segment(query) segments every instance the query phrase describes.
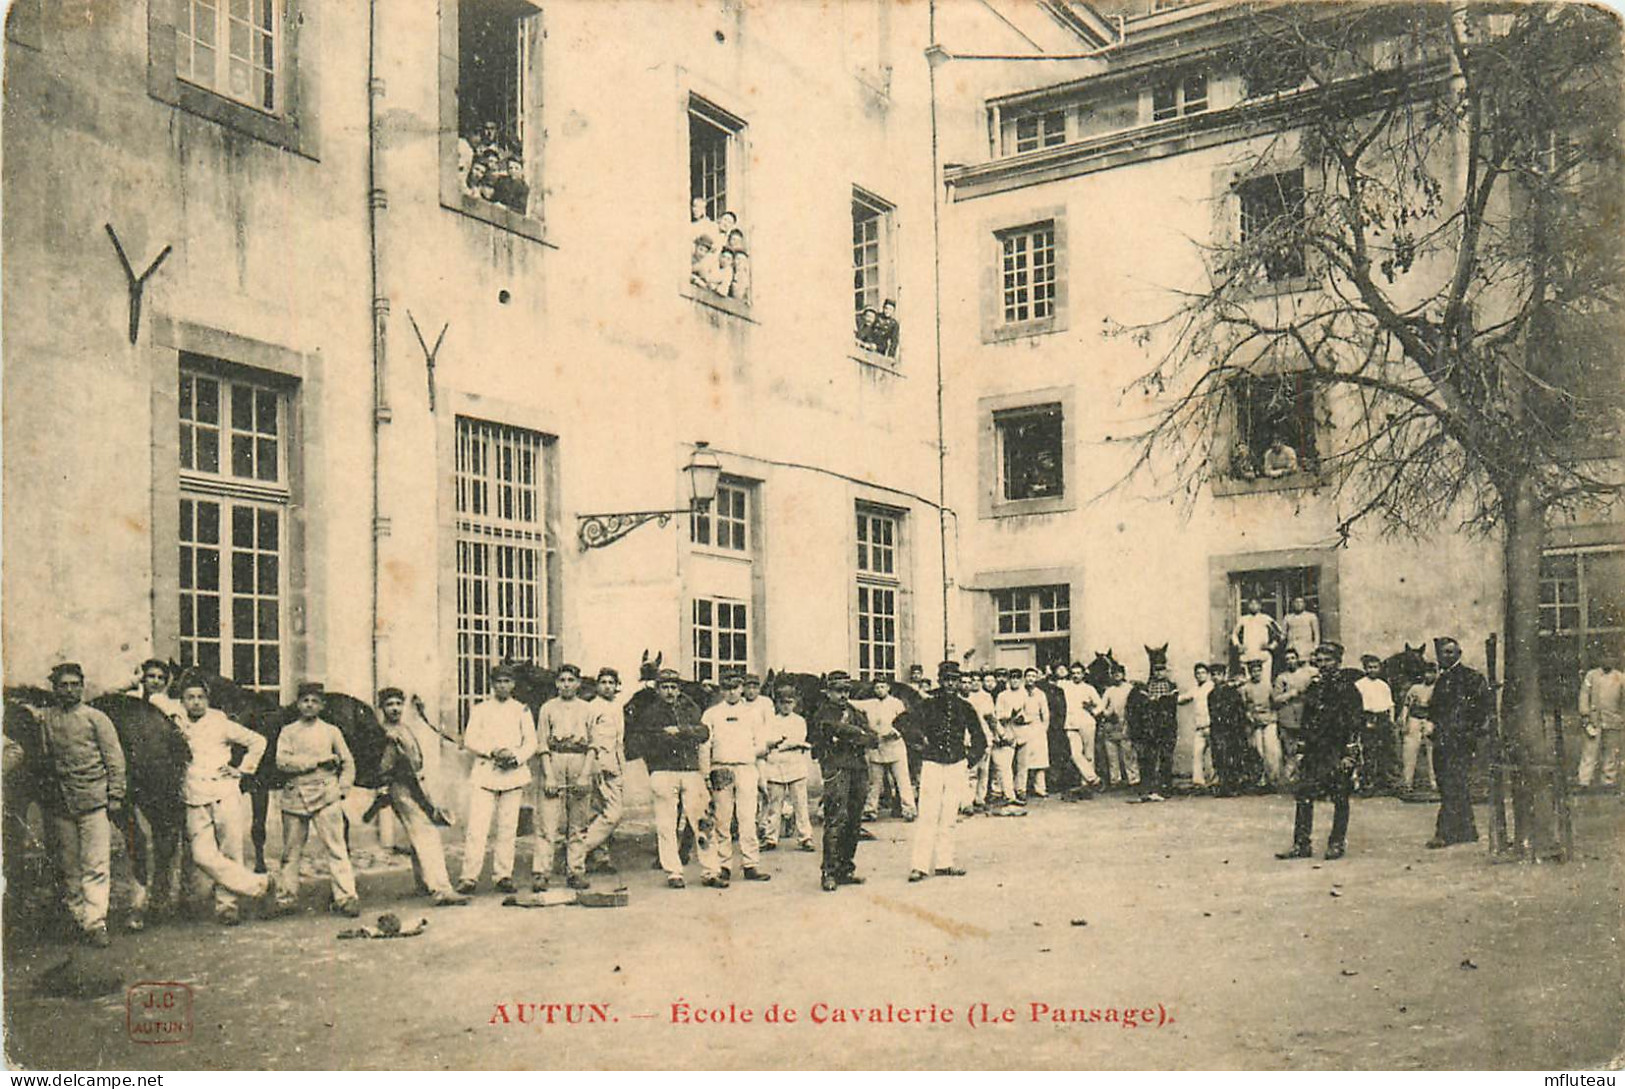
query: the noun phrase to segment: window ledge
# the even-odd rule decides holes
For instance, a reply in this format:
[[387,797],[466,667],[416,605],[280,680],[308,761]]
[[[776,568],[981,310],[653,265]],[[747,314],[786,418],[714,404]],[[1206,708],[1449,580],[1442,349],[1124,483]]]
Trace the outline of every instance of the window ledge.
[[678,290],[681,296],[703,306],[726,313],[753,324],[759,323],[752,315],[752,307],[750,303],[709,292],[686,283]]
[[748,551],[723,548],[712,545],[699,544],[691,541],[690,546],[692,554],[749,565],[752,561],[752,554]]
[[1319,473],[1300,471],[1280,477],[1272,478],[1260,476],[1251,480],[1232,476],[1215,477],[1210,480],[1214,497],[1224,497],[1276,492],[1307,490],[1318,490],[1324,482]]
[[1277,281],[1272,281],[1262,278],[1242,288],[1240,293],[1248,298],[1270,298],[1298,294],[1308,291],[1316,286],[1316,278],[1308,274],[1303,276],[1288,278]]
[[202,87],[175,78],[170,80],[155,79],[150,81],[149,91],[153,97],[173,107],[210,121],[254,139],[302,156],[313,161],[319,161],[314,151],[302,137],[300,125],[292,116],[270,114]]
[[546,239],[544,225],[540,219],[530,215],[522,215],[505,206],[468,195],[459,189],[441,200],[443,207],[527,238],[554,249],[558,246]]
[[992,328],[987,337],[988,342],[1002,342],[1018,340],[1024,338],[1050,334],[1064,330],[1066,326],[1057,316],[1039,320],[999,325]]
[[1064,512],[1076,509],[1076,502],[1070,495],[1063,494],[1059,496],[1018,500],[1009,500],[995,499],[988,513],[986,517],[995,518],[1016,517]]
[[898,357],[890,356],[855,345],[849,352],[849,358],[855,362],[897,377],[902,377]]

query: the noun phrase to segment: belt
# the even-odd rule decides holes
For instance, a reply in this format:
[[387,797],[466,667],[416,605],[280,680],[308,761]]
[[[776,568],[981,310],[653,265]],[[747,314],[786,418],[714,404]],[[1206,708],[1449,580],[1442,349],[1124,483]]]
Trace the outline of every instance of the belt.
[[755,761],[747,762],[730,762],[712,761],[712,767],[755,767]]
[[591,751],[590,742],[558,741],[552,741],[549,746],[550,751],[554,753],[585,754]]

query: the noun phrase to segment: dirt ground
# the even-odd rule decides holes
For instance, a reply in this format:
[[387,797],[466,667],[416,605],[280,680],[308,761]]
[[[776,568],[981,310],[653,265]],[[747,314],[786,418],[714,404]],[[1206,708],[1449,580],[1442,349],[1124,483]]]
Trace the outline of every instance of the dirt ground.
[[[1590,1069],[1620,1062],[1625,1008],[1620,938],[1623,806],[1617,797],[1577,801],[1579,859],[1566,866],[1490,866],[1481,845],[1427,852],[1434,808],[1387,799],[1356,802],[1348,858],[1338,862],[1276,862],[1291,833],[1289,798],[1192,799],[1137,806],[1109,796],[1086,803],[1043,802],[1025,819],[980,818],[960,824],[960,861],[971,875],[907,884],[909,824],[882,820],[858,854],[868,884],[826,895],[817,888],[817,855],[781,851],[763,856],[772,883],[705,889],[668,890],[648,866],[647,824],[617,838],[617,860],[632,900],[626,909],[513,909],[484,893],[471,908],[419,909],[402,868],[362,874],[365,908],[430,918],[427,934],[400,941],[335,941],[346,921],[317,911],[226,930],[208,922],[171,923],[117,939],[111,951],[74,951],[75,966],[118,976],[121,986],[97,1000],[35,997],[32,984],[70,951],[61,943],[15,940],[5,949],[6,1059],[20,1068],[939,1068]],[[194,990],[190,1040],[162,1047],[130,1040],[124,985],[150,980],[187,982]],[[825,1008],[888,1007],[891,1023],[836,1022]],[[733,1023],[674,1023],[673,1005],[733,1012]],[[1033,1002],[1098,1019],[1055,1024]],[[1130,1008],[1161,1024],[1123,1027],[1121,1009]],[[795,1023],[763,1020],[774,1005],[797,1012]],[[993,1023],[966,1023],[984,1002]]]

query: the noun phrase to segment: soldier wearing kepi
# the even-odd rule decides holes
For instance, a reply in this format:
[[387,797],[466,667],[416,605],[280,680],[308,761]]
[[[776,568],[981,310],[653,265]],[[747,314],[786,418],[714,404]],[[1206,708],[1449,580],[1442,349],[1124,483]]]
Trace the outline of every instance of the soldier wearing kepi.
[[748,881],[769,881],[771,876],[759,870],[757,761],[767,753],[766,728],[758,710],[745,704],[742,698],[743,678],[738,674],[727,674],[721,679],[723,701],[705,710],[701,720],[709,731],[708,746],[713,813],[716,824],[716,838],[723,862],[719,876],[726,881],[733,875],[728,862],[732,857],[734,837],[730,831],[737,817],[738,848],[743,878]]
[[387,687],[378,692],[386,743],[380,765],[388,803],[408,838],[417,886],[431,896],[434,906],[459,906],[469,903],[469,898],[454,892],[447,870],[442,844],[436,826],[451,826],[450,816],[436,804],[426,780],[423,751],[413,731],[403,720],[405,696],[399,687]]
[[48,762],[46,773],[55,789],[47,791],[43,802],[58,868],[64,882],[67,907],[86,941],[101,948],[111,944],[106,925],[111,879],[111,814],[122,810],[126,787],[126,762],[114,726],[104,713],[83,703],[84,674],[78,663],[66,662],[53,667],[50,676],[57,704],[42,711],[41,738]]
[[1275,856],[1281,859],[1312,858],[1313,805],[1316,800],[1330,800],[1335,811],[1325,856],[1330,861],[1344,857],[1355,771],[1359,761],[1359,737],[1363,722],[1363,703],[1355,683],[1362,674],[1359,670],[1341,668],[1342,645],[1326,641],[1317,649],[1315,663],[1320,673],[1305,691],[1301,721],[1303,753],[1296,793],[1296,808],[1292,848]]
[[320,717],[325,705],[324,687],[318,682],[302,682],[298,688],[298,720],[284,727],[279,735],[276,762],[278,770],[289,776],[279,796],[283,830],[283,855],[276,893],[278,911],[291,910],[297,899],[303,850],[312,832],[327,854],[334,909],[350,917],[359,917],[360,905],[345,838],[342,799],[355,782],[356,764],[339,729]]
[[566,663],[556,673],[557,696],[541,706],[538,736],[541,787],[538,832],[532,858],[532,891],[546,890],[549,871],[561,843],[565,848],[569,887],[582,890],[590,886],[586,874],[586,835],[593,816],[592,798],[596,785],[597,769],[591,735],[591,723],[598,709],[578,696],[581,683],[580,668]]
[[867,751],[879,745],[879,738],[862,713],[849,703],[850,679],[846,671],[836,670],[825,677],[825,702],[816,713],[808,731],[814,756],[820,764],[823,780],[824,836],[820,886],[826,891],[835,891],[840,884],[861,884],[864,880],[855,874],[855,854],[859,838],[862,810],[867,794]]
[[626,759],[624,749],[624,712],[618,697],[620,679],[617,671],[609,667],[602,667],[596,677],[597,697],[592,703],[593,713],[588,723],[595,768],[594,816],[586,834],[587,873],[614,873],[618,871],[608,856],[607,845],[624,812],[624,776]]
[[497,892],[516,892],[512,877],[519,815],[525,786],[532,780],[528,762],[537,747],[534,719],[528,708],[512,697],[517,677],[512,667],[501,663],[489,671],[493,696],[473,706],[464,735],[464,746],[475,758],[469,778],[469,800],[461,876],[455,891],[464,895],[474,892],[481,871],[494,816],[497,838],[492,850],[492,874]]
[[659,670],[656,686],[657,701],[641,705],[628,725],[632,748],[646,761],[653,797],[659,861],[671,888],[686,887],[678,840],[679,820],[693,827],[704,883],[712,887],[724,887],[709,809],[709,797],[700,769],[700,749],[710,735],[693,703],[682,696],[680,675],[674,670]]
[[912,847],[910,882],[923,881],[928,875],[961,876],[965,873],[954,861],[954,831],[959,815],[960,802],[967,785],[967,759],[974,764],[985,750],[985,736],[976,710],[957,692],[958,664],[949,659],[938,666],[938,688],[917,710],[903,718],[900,729],[922,756],[918,818]]

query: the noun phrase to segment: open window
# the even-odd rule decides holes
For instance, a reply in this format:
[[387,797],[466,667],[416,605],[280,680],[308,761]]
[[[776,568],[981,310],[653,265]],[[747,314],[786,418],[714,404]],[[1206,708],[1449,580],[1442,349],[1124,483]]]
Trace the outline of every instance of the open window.
[[697,95],[690,94],[688,114],[689,167],[690,283],[708,299],[728,299],[738,306],[749,306],[752,293],[752,260],[749,226],[745,214],[745,121]]
[[1280,374],[1242,377],[1233,382],[1231,389],[1235,405],[1235,441],[1230,458],[1230,475],[1243,480],[1288,478],[1318,472],[1315,386],[1301,371]]
[[994,419],[998,449],[999,479],[999,499],[1007,502],[1061,497],[1065,490],[1063,417],[1061,404],[1046,404],[996,413]]
[[1208,80],[1205,73],[1192,73],[1157,84],[1152,91],[1152,117],[1155,122],[1194,114],[1206,111],[1209,103]]
[[852,201],[852,227],[855,340],[859,349],[887,357],[897,357],[900,337],[900,320],[897,313],[895,261],[893,245],[894,209],[892,205],[854,186]]
[[1288,285],[1307,276],[1308,263],[1305,223],[1306,201],[1304,171],[1300,168],[1246,179],[1236,185],[1236,194],[1239,202],[1241,254],[1248,263],[1260,269],[1263,278],[1270,284]]

